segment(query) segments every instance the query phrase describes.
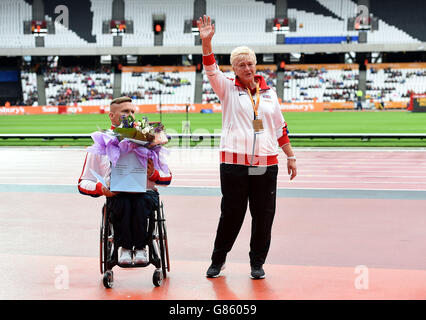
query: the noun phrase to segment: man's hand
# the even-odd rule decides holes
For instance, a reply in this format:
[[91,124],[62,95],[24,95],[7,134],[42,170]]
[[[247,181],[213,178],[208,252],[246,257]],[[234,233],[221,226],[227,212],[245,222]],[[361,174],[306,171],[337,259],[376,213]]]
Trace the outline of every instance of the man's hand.
[[147,175],[149,179],[153,174],[155,171],[155,170],[152,159],[148,159],[147,170]]
[[203,40],[211,40],[215,32],[215,27],[214,23],[212,26],[210,16],[208,16],[204,15],[204,16],[199,18],[199,20],[197,20],[197,26],[200,33],[200,39]]
[[112,197],[116,195],[118,193],[111,192],[109,189],[102,185],[102,191],[103,195],[105,195],[107,197]]
[[295,159],[288,159],[287,162],[288,173],[290,176],[290,180],[294,179],[295,178],[297,174],[296,161]]

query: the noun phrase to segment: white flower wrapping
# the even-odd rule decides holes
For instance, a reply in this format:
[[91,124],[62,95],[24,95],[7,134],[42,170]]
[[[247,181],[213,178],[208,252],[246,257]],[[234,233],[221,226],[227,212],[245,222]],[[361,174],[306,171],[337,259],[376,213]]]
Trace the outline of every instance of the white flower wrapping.
[[167,143],[168,139],[166,134],[164,130],[164,125],[160,122],[148,122],[148,119],[144,117],[141,121],[135,121],[133,117],[129,115],[128,119],[123,117],[121,124],[113,131],[123,138],[124,138],[136,143],[147,146],[163,145]]

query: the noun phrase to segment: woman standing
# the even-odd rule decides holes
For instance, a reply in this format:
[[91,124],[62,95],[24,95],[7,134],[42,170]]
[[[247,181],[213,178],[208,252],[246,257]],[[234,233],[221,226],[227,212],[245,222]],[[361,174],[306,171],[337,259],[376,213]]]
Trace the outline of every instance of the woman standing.
[[268,87],[263,77],[256,74],[256,57],[253,51],[246,47],[237,47],[232,51],[230,60],[236,79],[229,79],[219,70],[214,57],[211,41],[215,31],[209,16],[204,16],[197,21],[202,42],[203,64],[212,88],[221,101],[222,109],[222,135],[220,145],[220,175],[222,196],[220,221],[217,230],[211,264],[207,271],[206,277],[217,277],[224,268],[227,253],[231,250],[242,225],[247,207],[249,205],[252,221],[250,248],[249,254],[252,279],[261,279],[266,276],[263,268],[270,245],[272,225],[275,213],[278,166],[278,145],[287,156],[287,166],[291,181],[296,175],[296,160],[287,133],[287,127],[281,112],[276,92]]

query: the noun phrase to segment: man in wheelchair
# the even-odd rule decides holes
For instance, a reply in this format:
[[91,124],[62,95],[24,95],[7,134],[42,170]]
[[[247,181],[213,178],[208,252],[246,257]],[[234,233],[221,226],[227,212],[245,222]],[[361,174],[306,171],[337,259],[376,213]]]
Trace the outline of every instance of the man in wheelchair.
[[[116,240],[120,247],[119,252],[118,264],[122,266],[127,266],[134,265],[145,266],[149,264],[149,260],[147,256],[146,246],[149,239],[147,228],[148,218],[159,204],[159,195],[155,186],[160,185],[166,186],[170,184],[172,177],[171,171],[165,172],[155,168],[151,159],[148,159],[147,168],[147,177],[146,192],[141,193],[119,192],[112,192],[100,182],[98,180],[93,173],[93,171],[100,175],[109,187],[111,171],[111,162],[107,156],[89,152],[87,152],[81,176],[78,181],[78,189],[81,194],[95,197],[106,196],[106,201],[107,209],[110,214],[111,220],[114,226]],[[121,123],[121,119],[126,118],[130,115],[134,116],[136,112],[136,108],[132,103],[132,99],[128,97],[120,97],[111,101],[109,115],[112,130]]]

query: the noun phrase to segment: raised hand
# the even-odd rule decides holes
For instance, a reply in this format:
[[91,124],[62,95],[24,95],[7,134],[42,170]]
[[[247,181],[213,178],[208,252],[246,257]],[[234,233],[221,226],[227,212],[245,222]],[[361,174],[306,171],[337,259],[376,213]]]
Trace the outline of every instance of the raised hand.
[[197,20],[197,26],[200,33],[200,39],[203,40],[211,40],[215,32],[215,25],[211,23],[211,19],[210,16],[203,15],[205,16],[201,17]]

